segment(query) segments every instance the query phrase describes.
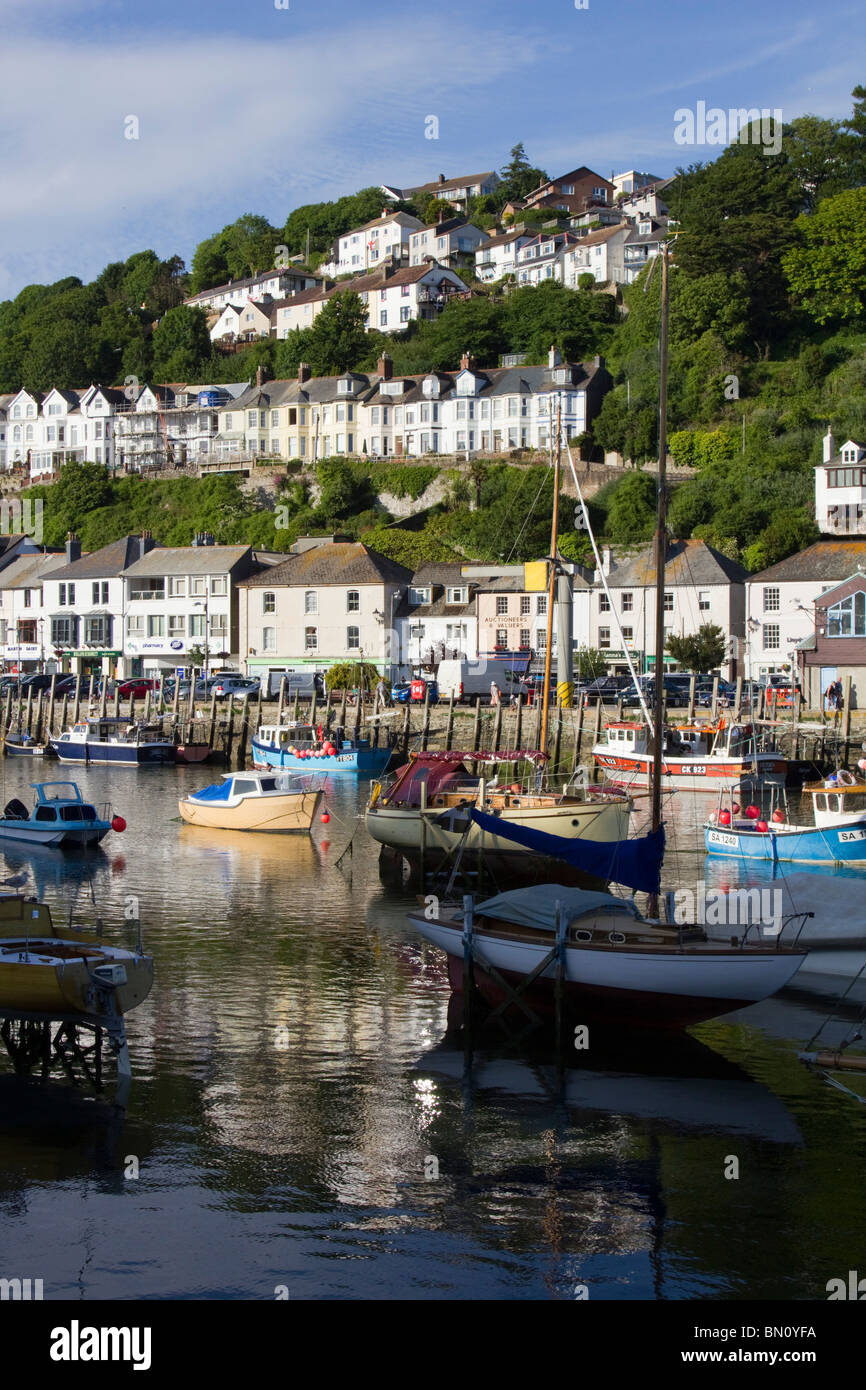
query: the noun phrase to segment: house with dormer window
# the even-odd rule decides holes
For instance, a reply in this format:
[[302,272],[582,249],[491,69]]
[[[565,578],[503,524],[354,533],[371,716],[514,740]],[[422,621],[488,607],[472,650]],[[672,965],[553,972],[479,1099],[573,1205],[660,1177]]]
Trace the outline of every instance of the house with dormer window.
[[464,576],[462,563],[453,563],[427,563],[414,573],[405,598],[399,609],[400,644],[408,662],[414,667],[435,669],[439,661],[447,658],[462,657],[473,662],[478,658],[478,632],[475,594],[479,583]]
[[837,449],[832,432],[828,431],[823,441],[823,459],[815,470],[815,522],[824,535],[866,535],[866,445],[849,438]]

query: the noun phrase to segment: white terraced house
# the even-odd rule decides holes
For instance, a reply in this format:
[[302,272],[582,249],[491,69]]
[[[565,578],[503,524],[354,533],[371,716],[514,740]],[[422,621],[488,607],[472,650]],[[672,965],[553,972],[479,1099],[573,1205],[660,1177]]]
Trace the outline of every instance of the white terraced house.
[[866,446],[851,439],[844,442],[837,451],[833,434],[829,430],[823,441],[823,459],[815,470],[815,520],[822,533],[829,535],[866,535]]
[[254,276],[232,281],[200,292],[184,301],[187,305],[220,312],[229,304],[241,305],[252,299],[257,301],[269,297],[275,300],[287,297],[309,288],[314,288],[318,282],[317,277],[300,268],[291,267],[266,271]]
[[349,274],[355,276],[377,268],[389,259],[396,264],[408,261],[411,234],[425,228],[422,220],[403,212],[391,212],[385,209],[379,217],[338,237],[334,246],[331,260],[318,268],[321,275],[333,277]]
[[402,333],[412,320],[437,318],[453,293],[466,294],[466,286],[457,274],[434,261],[395,270],[390,264],[356,280],[342,282],[333,288],[305,293],[276,308],[276,337],[285,338],[293,329],[309,327],[333,295],[346,292],[357,293],[367,310],[366,328],[388,333]]
[[112,422],[115,412],[123,402],[123,393],[117,389],[92,386],[82,391],[52,389],[44,396],[22,390],[13,397],[8,408],[7,465],[28,467],[32,479],[56,477],[65,462],[72,461],[91,461],[110,467],[114,465]]
[[475,271],[478,279],[485,282],[497,281],[508,275],[516,275],[518,253],[535,236],[519,226],[511,231],[491,237],[481,242],[475,251]]
[[52,672],[58,665],[50,640],[50,625],[45,618],[47,612],[43,600],[43,582],[46,575],[68,563],[64,551],[22,555],[0,572],[0,662],[5,673]]
[[128,473],[198,462],[207,458],[213,452],[219,426],[218,409],[247,390],[247,382],[216,385],[143,385],[132,401],[125,400],[113,418],[116,465]]

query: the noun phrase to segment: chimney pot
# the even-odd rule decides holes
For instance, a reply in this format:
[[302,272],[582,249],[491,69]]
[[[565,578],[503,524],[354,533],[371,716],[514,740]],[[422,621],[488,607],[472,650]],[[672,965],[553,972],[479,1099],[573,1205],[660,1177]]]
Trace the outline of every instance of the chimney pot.
[[73,532],[67,533],[66,548],[66,555],[67,563],[73,563],[81,558],[81,544],[80,539],[77,534]]
[[391,379],[392,373],[392,360],[390,356],[387,352],[383,352],[378,361],[378,374],[380,378],[387,381]]
[[445,178],[444,174],[440,173],[438,176],[438,182],[440,185],[444,184]]
[[309,364],[302,362],[299,363],[297,379],[299,383],[303,383],[310,379],[311,371]]
[[554,343],[549,350],[548,365],[550,369],[554,368],[561,365],[562,359],[558,349]]
[[823,460],[826,464],[831,461],[835,454],[835,440],[831,430],[828,427],[828,431],[823,441]]

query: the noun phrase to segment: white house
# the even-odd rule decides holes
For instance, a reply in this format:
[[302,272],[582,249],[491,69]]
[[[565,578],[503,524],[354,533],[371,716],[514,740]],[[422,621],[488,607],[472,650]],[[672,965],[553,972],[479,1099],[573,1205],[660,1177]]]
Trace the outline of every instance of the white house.
[[410,235],[425,226],[421,220],[403,212],[390,212],[385,208],[380,217],[337,237],[331,261],[319,267],[320,274],[333,277],[348,274],[358,276],[381,265],[388,259],[395,263],[409,260]]
[[243,303],[227,305],[222,311],[210,330],[211,341],[216,342],[223,340],[238,341],[250,341],[256,338],[270,336],[275,310],[275,303],[268,301],[262,303],[249,299]]
[[5,672],[20,673],[55,669],[54,653],[50,643],[50,625],[46,624],[46,610],[43,600],[43,583],[45,576],[68,563],[64,551],[22,555],[0,572],[0,661]]
[[459,218],[443,219],[432,225],[410,234],[410,266],[422,265],[427,258],[434,259],[443,265],[451,266],[474,263],[475,254],[480,244],[486,240],[487,233]]
[[823,460],[815,469],[815,520],[821,532],[830,535],[866,535],[866,446],[849,438],[837,451],[833,434],[829,430],[823,441]]
[[203,459],[213,452],[219,428],[218,408],[248,390],[248,382],[215,385],[187,386],[145,385],[116,412],[113,420],[115,457],[117,465],[126,472],[139,472],[148,469],[179,465]]
[[284,338],[295,329],[310,327],[329,299],[335,294],[349,292],[357,294],[367,309],[366,327],[389,333],[403,332],[411,320],[418,318],[435,318],[444,307],[451,293],[466,293],[466,287],[458,274],[434,261],[398,270],[390,265],[355,280],[343,282],[328,290],[306,292],[276,309],[276,337]]
[[478,279],[487,282],[497,281],[509,274],[516,274],[517,266],[517,254],[534,236],[520,226],[512,230],[489,238],[480,243],[475,254],[475,271]]
[[289,296],[317,285],[317,277],[304,270],[293,268],[275,269],[249,277],[240,279],[202,291],[184,301],[187,305],[220,312],[229,304],[241,305],[251,299],[260,300],[269,297],[275,300]]
[[624,256],[625,248],[633,230],[629,223],[621,223],[588,233],[577,242],[564,248],[561,254],[561,280],[567,287],[577,289],[581,275],[591,274],[597,283],[609,282],[625,283],[626,279]]
[[750,577],[746,583],[746,673],[756,680],[765,674],[797,668],[797,646],[815,633],[815,603],[825,592],[848,579],[859,567],[866,574],[866,540],[824,539]]
[[479,583],[464,576],[462,563],[431,563],[424,564],[413,576],[407,592],[401,604],[397,621],[400,631],[400,647],[407,665],[432,667],[445,657],[463,657],[473,662],[478,656],[478,624],[475,593]]
[[94,673],[109,676],[121,673],[124,596],[123,569],[140,551],[153,546],[153,539],[147,532],[140,536],[126,536],[84,556],[77,537],[69,536],[66,548],[66,563],[52,570],[43,577],[43,604],[46,627],[46,644],[63,670],[76,674]]
[[516,278],[519,285],[536,285],[548,279],[562,280],[563,276],[562,258],[566,252],[577,244],[578,238],[573,232],[550,231],[534,237],[518,250],[516,258]]
[[419,185],[400,189],[395,186],[382,185],[382,191],[391,201],[414,200],[419,204],[434,197],[464,210],[469,198],[483,196],[494,193],[501,180],[495,171],[485,171],[481,173],[453,178],[446,178],[441,172],[435,180]]

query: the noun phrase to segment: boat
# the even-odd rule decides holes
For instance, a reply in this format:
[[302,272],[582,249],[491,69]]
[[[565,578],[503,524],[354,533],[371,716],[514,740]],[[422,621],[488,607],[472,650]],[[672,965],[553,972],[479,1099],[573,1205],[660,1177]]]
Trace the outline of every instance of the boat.
[[117,716],[100,716],[87,718],[76,723],[58,737],[50,739],[50,745],[61,761],[89,764],[103,762],[123,766],[174,763],[176,758],[174,741],[165,736],[158,727],[141,723],[130,723],[128,719]]
[[515,825],[567,839],[583,837],[608,844],[627,840],[631,802],[627,796],[597,795],[592,785],[561,793],[536,789],[510,780],[506,782],[477,775],[483,766],[507,768],[521,762],[542,769],[547,760],[544,754],[531,750],[519,752],[423,752],[411,755],[408,763],[397,771],[393,784],[374,783],[365,813],[365,825],[373,840],[401,852],[411,861],[413,857],[447,855],[465,839],[466,851],[483,847],[485,854],[525,860],[537,852],[501,835],[489,833],[466,815],[471,806],[496,817],[497,825]]
[[[507,891],[462,910],[442,908],[430,918],[423,909],[409,914],[409,923],[427,940],[447,951],[451,990],[463,992],[465,947],[470,940],[475,962],[493,968],[509,987],[524,986],[520,998],[545,1013],[553,1009],[558,986],[564,1003],[582,1022],[645,1027],[683,1028],[763,1000],[787,985],[806,958],[806,951],[759,939],[712,942],[701,928],[668,924],[642,916],[633,902],[613,895],[553,883]],[[473,970],[475,984],[486,1002],[495,1006],[508,1000],[508,991],[485,969]]]
[[224,774],[220,782],[207,786],[179,800],[178,805],[181,817],[189,824],[218,829],[281,833],[309,833],[323,796],[318,780],[310,777],[284,776],[255,771]]
[[[717,722],[703,721],[681,723],[666,727],[662,755],[661,781],[664,787],[693,789],[707,783],[736,782],[745,787],[784,786],[788,768],[787,760],[779,754],[758,749],[755,730],[751,723],[729,725],[722,716]],[[593,760],[609,777],[646,778],[650,776],[654,757],[651,734],[644,723],[630,720],[615,720],[605,724],[605,738],[593,746]]]
[[3,751],[8,756],[42,756],[45,751],[45,746],[37,742],[31,735],[22,733],[8,733],[3,740]]
[[382,775],[392,757],[390,748],[373,748],[369,740],[339,738],[334,742],[322,731],[308,722],[291,721],[280,724],[261,725],[251,741],[252,759],[256,767],[304,772],[353,773],[368,776]]
[[704,828],[706,850],[709,854],[769,862],[793,862],[836,867],[844,866],[866,870],[866,782],[855,780],[851,773],[841,772],[822,781],[803,786],[803,794],[812,797],[813,823],[794,822],[790,819],[785,796],[763,817],[760,806],[752,804],[742,808],[736,787],[720,795],[718,809],[710,814]]
[[16,797],[8,802],[0,819],[0,839],[31,845],[55,847],[85,847],[98,845],[111,830],[125,830],[125,821],[120,817],[112,817],[111,808],[106,803],[99,813],[94,805],[85,801],[77,784],[73,782],[47,782],[32,785],[36,794],[32,810]]

